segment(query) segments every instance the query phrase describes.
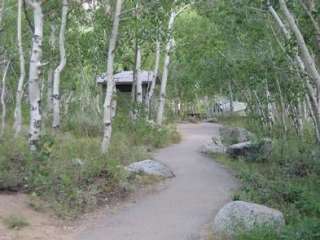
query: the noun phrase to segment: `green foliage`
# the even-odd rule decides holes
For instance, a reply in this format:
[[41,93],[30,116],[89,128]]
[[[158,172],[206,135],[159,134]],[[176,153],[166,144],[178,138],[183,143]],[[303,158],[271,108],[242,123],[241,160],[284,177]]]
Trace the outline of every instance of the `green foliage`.
[[156,147],[162,147],[177,139],[177,134],[174,127],[167,127],[163,128],[155,127],[141,119],[134,123],[124,119],[118,119],[114,129],[113,139],[108,155],[101,154],[100,147],[100,137],[94,137],[86,132],[80,133],[74,129],[89,129],[85,124],[70,128],[70,133],[54,134],[49,133],[43,137],[40,146],[40,151],[36,153],[29,152],[27,141],[24,137],[14,139],[9,132],[0,146],[0,191],[26,191],[47,201],[57,214],[64,217],[71,217],[86,211],[115,198],[125,197],[130,189],[128,175],[123,166],[132,162],[149,158],[151,150]]
[[264,227],[258,227],[248,233],[239,233],[239,235],[235,238],[238,240],[275,240],[279,238],[279,234],[275,232],[274,231],[272,228]]
[[309,143],[303,142],[296,137],[292,137],[286,140],[280,139],[274,139],[272,155],[263,163],[251,162],[244,159],[233,160],[229,159],[224,156],[215,156],[215,158],[227,164],[235,169],[242,184],[240,190],[235,193],[234,199],[241,200],[263,204],[281,210],[285,215],[287,225],[283,232],[278,236],[274,237],[273,233],[264,229],[258,229],[251,234],[247,235],[240,235],[239,239],[277,239],[281,240],[302,239],[316,239],[319,237],[317,229],[320,223],[320,203],[319,205],[320,195],[318,190],[320,185],[319,179],[320,173],[319,155],[318,146]]
[[19,230],[26,227],[30,225],[28,221],[23,217],[18,215],[10,215],[10,216],[3,219],[3,223],[10,229],[17,230]]

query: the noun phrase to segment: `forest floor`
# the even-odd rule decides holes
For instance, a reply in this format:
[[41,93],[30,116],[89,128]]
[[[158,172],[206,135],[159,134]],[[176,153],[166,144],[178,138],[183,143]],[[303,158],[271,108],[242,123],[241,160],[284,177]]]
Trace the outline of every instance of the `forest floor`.
[[179,131],[182,136],[182,142],[157,151],[153,157],[169,166],[175,172],[175,178],[142,189],[131,196],[125,202],[111,208],[101,209],[94,214],[87,215],[69,227],[53,217],[50,217],[46,214],[34,212],[27,203],[26,195],[0,195],[0,215],[4,219],[13,215],[22,216],[31,224],[21,230],[8,230],[0,221],[0,240],[34,240],[38,239],[57,240],[144,240],[162,240],[166,239],[175,240],[194,240],[205,239],[208,232],[208,228],[216,213],[231,197],[233,190],[237,187],[237,183],[230,171],[199,153],[199,149],[202,144],[208,142],[210,138],[218,134],[219,125],[204,123],[199,124],[179,124]]
[[0,194],[0,240],[45,240],[43,239],[52,240],[72,240],[71,235],[66,234],[70,231],[62,220],[58,220],[53,214],[35,211],[30,205],[30,201],[29,196],[22,194]]

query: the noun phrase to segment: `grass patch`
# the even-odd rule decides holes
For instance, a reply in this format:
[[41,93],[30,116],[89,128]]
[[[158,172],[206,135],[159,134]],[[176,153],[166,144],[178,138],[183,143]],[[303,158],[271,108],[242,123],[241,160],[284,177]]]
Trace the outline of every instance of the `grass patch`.
[[11,216],[4,218],[3,221],[4,225],[9,229],[17,230],[21,230],[21,229],[26,227],[30,225],[28,221],[22,216],[16,215],[11,215]]
[[[38,198],[45,201],[59,216],[71,218],[117,199],[125,198],[132,188],[130,179],[123,166],[133,162],[150,158],[152,150],[179,141],[179,136],[174,126],[158,127],[141,119],[131,122],[120,115],[114,123],[112,143],[108,154],[101,154],[100,150],[101,136],[96,136],[96,129],[100,126],[89,126],[91,133],[85,130],[83,132],[76,130],[78,128],[68,128],[68,132],[55,134],[48,132],[43,136],[39,147],[40,151],[34,154],[29,151],[26,137],[14,138],[11,133],[7,133],[0,145],[0,191],[21,191],[30,193],[34,199]],[[43,205],[38,201],[31,199],[30,203],[34,209],[43,210]],[[84,123],[81,128],[86,128]]]
[[313,143],[310,139],[306,138],[303,141],[294,135],[291,135],[285,139],[279,137],[273,139],[273,149],[271,154],[263,161],[249,161],[243,158],[236,159],[230,158],[226,155],[218,154],[211,156],[216,160],[233,169],[241,183],[240,189],[235,193],[232,199],[258,203],[280,210],[284,213],[287,225],[281,233],[275,236],[273,232],[266,229],[258,229],[249,234],[240,235],[238,239],[256,240],[309,240],[320,239],[320,194],[319,190],[320,186],[320,153],[319,146]]

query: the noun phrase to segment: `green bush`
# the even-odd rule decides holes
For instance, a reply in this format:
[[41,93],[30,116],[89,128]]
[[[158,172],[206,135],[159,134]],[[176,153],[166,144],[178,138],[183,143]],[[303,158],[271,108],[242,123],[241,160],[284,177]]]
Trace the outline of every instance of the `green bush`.
[[240,188],[235,195],[233,199],[254,202],[278,209],[284,213],[287,225],[284,230],[279,236],[275,237],[272,232],[262,229],[258,229],[247,235],[239,236],[239,239],[253,240],[257,239],[302,240],[311,240],[320,239],[319,231],[320,217],[320,194],[319,190],[320,186],[320,153],[319,146],[312,141],[307,135],[303,140],[293,134],[285,137],[274,138],[272,151],[265,161],[260,162],[241,159],[236,160],[218,157],[222,161],[235,169],[242,184]]
[[279,239],[279,233],[275,232],[272,228],[264,227],[258,227],[253,230],[247,233],[239,233],[237,237],[235,238],[238,240],[275,240]]
[[[114,124],[112,142],[108,154],[101,154],[100,147],[101,137],[94,137],[97,133],[98,126],[94,124],[89,126],[83,122],[77,126],[70,125],[68,133],[49,133],[42,136],[38,153],[30,153],[26,137],[14,138],[11,133],[7,133],[0,145],[0,191],[26,191],[47,201],[54,210],[61,216],[73,216],[93,208],[113,198],[122,198],[131,189],[129,179],[123,166],[136,161],[150,158],[151,150],[157,147],[161,147],[178,140],[179,136],[174,127],[167,127],[161,128],[140,119],[135,122],[130,122],[127,117],[117,118]],[[79,125],[83,132],[76,130]],[[94,132],[89,134],[90,130]]]
[[10,215],[10,216],[3,219],[3,223],[10,229],[19,230],[30,225],[29,223],[24,217],[16,215]]

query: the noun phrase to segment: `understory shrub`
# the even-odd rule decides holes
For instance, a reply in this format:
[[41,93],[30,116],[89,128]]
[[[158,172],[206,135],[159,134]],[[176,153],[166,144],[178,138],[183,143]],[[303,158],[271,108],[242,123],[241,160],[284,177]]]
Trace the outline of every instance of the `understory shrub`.
[[305,135],[303,139],[292,134],[285,136],[278,136],[273,138],[272,151],[266,160],[261,162],[253,161],[247,161],[247,159],[231,159],[225,156],[214,156],[233,168],[241,182],[241,187],[235,194],[234,199],[257,203],[278,209],[284,213],[287,225],[281,233],[274,235],[273,230],[263,229],[258,229],[249,234],[243,235],[240,234],[238,239],[255,240],[257,239],[262,240],[313,240],[320,239],[320,194],[319,190],[320,186],[320,152],[318,144],[314,144],[314,139],[309,135]]
[[[174,127],[157,127],[142,120],[135,122],[122,122],[117,119],[114,125],[111,147],[108,154],[101,154],[100,150],[101,136],[97,137],[93,134],[75,132],[71,129],[66,133],[48,133],[42,137],[38,152],[32,153],[28,149],[27,139],[23,137],[14,138],[11,133],[7,133],[0,145],[0,191],[19,191],[28,192],[47,201],[57,214],[64,217],[72,217],[103,204],[126,196],[131,188],[127,173],[123,166],[136,161],[150,158],[152,148],[164,146],[176,140],[178,135]],[[97,127],[86,126],[85,129],[97,129]]]

